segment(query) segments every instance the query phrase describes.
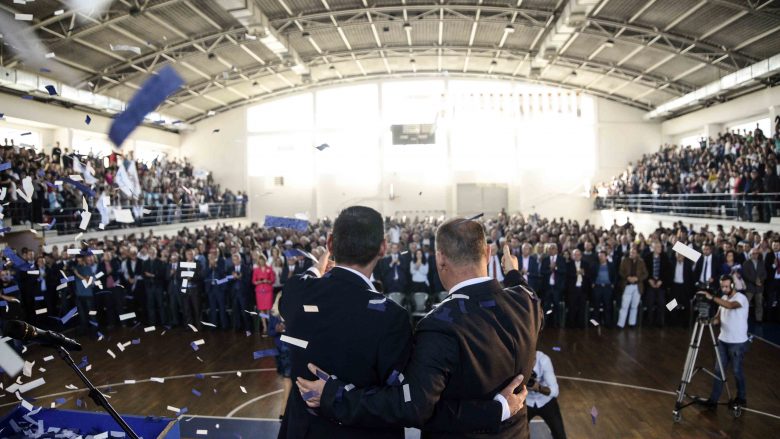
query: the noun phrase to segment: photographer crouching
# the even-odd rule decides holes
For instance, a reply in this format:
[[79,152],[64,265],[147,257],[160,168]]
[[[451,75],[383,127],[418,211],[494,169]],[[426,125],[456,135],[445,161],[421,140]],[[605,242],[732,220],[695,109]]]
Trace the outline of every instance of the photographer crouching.
[[529,423],[537,415],[543,419],[549,428],[553,439],[566,439],[564,427],[557,399],[559,393],[559,389],[551,360],[548,356],[540,351],[536,351],[536,359],[532,374],[527,385],[528,394],[526,399],[527,411],[527,419]]
[[[713,320],[714,324],[720,322],[720,331],[718,339],[718,350],[723,366],[723,373],[719,373],[720,369],[716,359],[716,374],[725,377],[729,362],[732,366],[737,388],[737,396],[734,401],[729,402],[741,406],[746,405],[746,397],[745,380],[742,366],[744,355],[747,349],[748,338],[747,334],[749,303],[745,295],[736,291],[734,282],[731,276],[725,275],[720,278],[720,290],[723,297],[716,297],[706,291],[700,291],[695,294],[703,295],[709,300],[720,306]],[[710,398],[703,403],[706,407],[715,408],[722,392],[723,381],[715,377]]]

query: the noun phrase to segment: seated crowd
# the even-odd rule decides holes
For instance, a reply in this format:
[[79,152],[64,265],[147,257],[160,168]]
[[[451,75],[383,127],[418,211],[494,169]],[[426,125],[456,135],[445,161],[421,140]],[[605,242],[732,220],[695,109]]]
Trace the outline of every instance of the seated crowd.
[[[209,173],[196,170],[187,160],[172,159],[163,155],[148,163],[135,160],[132,151],[125,156],[116,152],[104,157],[77,154],[60,148],[58,141],[49,154],[26,147],[6,143],[0,149],[0,164],[6,164],[0,172],[0,190],[5,187],[5,200],[10,203],[3,209],[5,218],[13,224],[32,223],[50,223],[55,220],[54,228],[61,232],[76,231],[79,223],[78,210],[82,209],[83,190],[64,179],[71,179],[94,192],[94,196],[85,196],[90,211],[94,212],[97,223],[99,214],[104,214],[109,206],[132,208],[139,225],[142,212],[154,219],[156,224],[176,222],[184,211],[196,212],[196,217],[200,215],[222,217],[243,216],[247,199],[240,191],[235,193],[228,189],[222,189]],[[28,200],[16,190],[25,191],[24,181],[26,177],[31,177],[32,191]],[[205,204],[217,205],[206,212],[200,211],[198,207]]]
[[[699,145],[689,146],[663,145],[657,153],[646,154],[634,164],[630,163],[623,173],[593,189],[593,193],[603,197],[642,195],[652,196],[671,195],[682,195],[685,201],[678,204],[651,206],[649,210],[668,211],[671,206],[679,213],[718,214],[721,208],[734,209],[735,215],[741,219],[768,222],[770,218],[777,215],[780,208],[780,179],[778,175],[778,157],[780,153],[780,116],[775,121],[772,135],[768,137],[758,126],[752,131],[718,133],[716,138],[702,139]],[[721,197],[693,197],[706,194],[721,195]]]
[[[327,220],[311,224],[306,232],[272,228],[220,226],[213,228],[180,230],[175,236],[134,235],[82,242],[82,248],[21,249],[17,256],[7,248],[5,256],[10,262],[0,274],[0,318],[23,318],[38,326],[61,329],[76,307],[82,332],[104,330],[127,323],[121,316],[132,312],[143,325],[186,326],[268,332],[274,298],[291,276],[304,273],[323,252],[331,224]],[[542,300],[548,327],[583,327],[589,324],[635,326],[646,308],[645,325],[689,325],[691,317],[691,300],[698,288],[715,288],[721,275],[733,275],[737,288],[750,298],[756,321],[777,318],[777,293],[780,288],[780,234],[762,234],[741,228],[696,231],[679,223],[670,228],[660,227],[648,236],[636,232],[631,224],[604,228],[569,220],[548,220],[537,216],[501,215],[483,221],[491,243],[492,256],[488,265],[488,275],[502,282],[501,252],[508,250],[518,258],[521,274]],[[388,251],[372,274],[375,288],[412,309],[418,308],[414,293],[425,293],[425,312],[446,296],[436,271],[434,232],[441,219],[386,220]],[[695,264],[670,249],[678,240],[703,253]],[[676,299],[677,306],[667,312],[667,303]]]

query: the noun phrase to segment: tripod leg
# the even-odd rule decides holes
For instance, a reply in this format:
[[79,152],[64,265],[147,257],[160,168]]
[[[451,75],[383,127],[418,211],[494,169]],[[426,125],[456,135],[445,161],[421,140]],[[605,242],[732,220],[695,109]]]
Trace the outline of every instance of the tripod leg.
[[716,374],[716,379],[720,379],[727,392],[728,398],[730,401],[732,398],[730,389],[727,383],[727,372],[724,368],[723,360],[720,355],[720,352],[718,348],[717,339],[715,336],[714,331],[710,323],[708,326],[711,336],[716,356],[716,359],[719,371]]
[[[684,368],[675,406],[675,412],[681,408],[683,402],[686,396],[686,388],[692,378],[694,371],[697,356],[703,330],[703,325],[698,321],[696,321],[693,328],[689,347]],[[674,417],[678,416],[676,412]]]

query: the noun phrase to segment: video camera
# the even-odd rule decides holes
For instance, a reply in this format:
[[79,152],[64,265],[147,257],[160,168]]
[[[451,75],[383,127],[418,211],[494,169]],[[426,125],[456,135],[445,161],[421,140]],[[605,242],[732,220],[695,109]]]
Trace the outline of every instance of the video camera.
[[526,387],[532,387],[535,385],[537,377],[537,375],[535,371],[532,371],[532,373],[527,383]]
[[[694,296],[693,304],[692,308],[697,320],[709,322],[714,316],[718,309],[718,305],[707,299],[705,295],[696,293]],[[721,291],[710,288],[708,284],[700,282],[696,283],[697,292],[703,291],[708,293],[714,297],[721,297]]]

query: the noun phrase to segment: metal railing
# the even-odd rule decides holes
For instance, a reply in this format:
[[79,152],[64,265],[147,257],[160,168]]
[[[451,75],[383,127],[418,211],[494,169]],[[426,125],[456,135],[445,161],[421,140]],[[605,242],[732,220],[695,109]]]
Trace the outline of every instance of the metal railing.
[[595,200],[595,209],[604,209],[623,210],[635,212],[730,220],[740,220],[758,222],[769,222],[771,218],[778,215],[780,208],[780,193],[742,194],[718,193],[705,193],[701,194],[639,194],[608,196],[597,196]]
[[[118,222],[113,218],[109,221],[104,220],[99,210],[95,208],[90,208],[91,217],[87,225],[87,230],[112,230],[135,227],[144,227],[183,223],[221,218],[234,218],[246,216],[247,210],[247,204],[243,202],[211,203],[200,205],[183,204],[153,205],[129,205],[120,207],[132,211],[134,218],[133,223],[124,223]],[[45,233],[55,232],[60,235],[75,234],[86,231],[80,228],[81,222],[81,209],[71,208],[53,210],[42,209],[43,222],[50,224],[54,223],[51,228],[43,227]],[[22,202],[9,207],[8,213],[16,218],[15,224],[23,224],[29,221],[35,229],[41,229],[36,220],[35,206]],[[108,223],[100,228],[101,222]],[[116,207],[120,206],[110,206],[109,211]]]

